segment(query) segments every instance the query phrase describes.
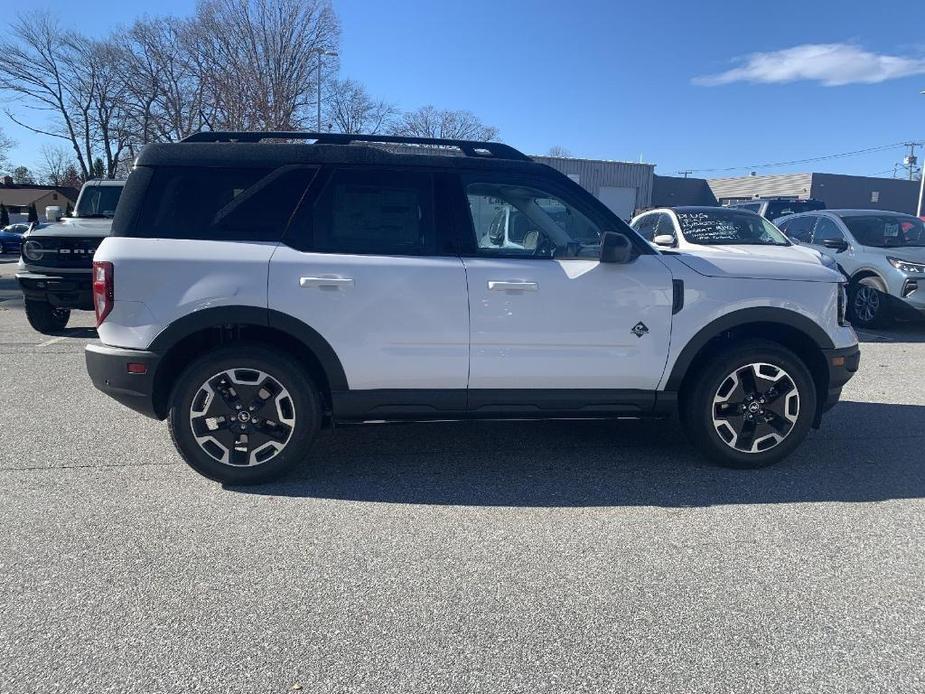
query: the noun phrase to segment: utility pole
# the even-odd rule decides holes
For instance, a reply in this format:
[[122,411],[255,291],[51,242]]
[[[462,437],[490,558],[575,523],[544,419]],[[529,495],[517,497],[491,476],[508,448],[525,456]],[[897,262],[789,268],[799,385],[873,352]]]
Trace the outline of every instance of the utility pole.
[[322,133],[321,114],[322,86],[322,79],[321,75],[323,56],[338,56],[337,51],[331,51],[321,48],[317,48],[312,51],[318,54],[317,71],[317,111],[316,132]]
[[921,143],[915,142],[907,142],[902,145],[909,148],[909,153],[903,160],[903,166],[907,169],[908,175],[908,180],[913,181],[917,163],[917,158],[915,155],[915,148],[921,145]]
[[688,178],[688,176],[694,171],[690,170],[683,170],[677,172],[682,175],[684,178]]

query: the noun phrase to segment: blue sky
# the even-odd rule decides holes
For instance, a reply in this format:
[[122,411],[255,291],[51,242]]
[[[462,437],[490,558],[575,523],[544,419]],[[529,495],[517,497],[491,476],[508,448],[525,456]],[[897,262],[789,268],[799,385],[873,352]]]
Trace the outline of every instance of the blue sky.
[[[407,109],[427,104],[471,110],[501,130],[501,139],[530,153],[543,153],[552,145],[563,145],[576,156],[653,162],[661,174],[796,160],[914,140],[925,141],[925,45],[925,1],[901,0],[877,3],[854,0],[779,0],[775,3],[668,0],[581,1],[567,2],[496,0],[391,1],[334,0],[342,26],[341,75],[364,82],[370,92]],[[101,34],[142,14],[190,14],[194,0],[85,1],[24,2],[25,8],[50,9],[67,24],[89,34]],[[808,170],[880,175],[903,157],[902,148],[821,162],[757,170],[763,173]],[[0,115],[0,127],[19,144],[10,159],[37,166],[42,138],[32,136]],[[748,168],[703,175],[740,175]]]

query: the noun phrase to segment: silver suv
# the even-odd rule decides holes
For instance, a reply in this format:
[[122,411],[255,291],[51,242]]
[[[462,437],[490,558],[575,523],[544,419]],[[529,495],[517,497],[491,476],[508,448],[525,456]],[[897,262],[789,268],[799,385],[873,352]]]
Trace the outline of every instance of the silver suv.
[[839,268],[849,280],[849,309],[852,322],[858,327],[871,327],[883,324],[893,317],[925,317],[925,225],[920,219],[903,213],[875,210],[850,210],[842,209],[796,214],[775,220],[776,225],[793,241],[810,246],[834,258]]

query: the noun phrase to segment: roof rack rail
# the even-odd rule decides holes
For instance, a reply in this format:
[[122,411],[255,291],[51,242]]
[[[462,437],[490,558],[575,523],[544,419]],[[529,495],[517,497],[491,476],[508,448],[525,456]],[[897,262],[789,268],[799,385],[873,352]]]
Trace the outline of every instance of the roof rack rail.
[[346,145],[356,142],[439,146],[444,147],[456,147],[468,157],[491,157],[510,160],[531,161],[530,157],[508,145],[496,142],[400,136],[305,132],[301,131],[201,131],[190,135],[181,141],[186,143],[197,142],[242,142],[253,143],[268,139],[314,140],[316,144],[337,144]]

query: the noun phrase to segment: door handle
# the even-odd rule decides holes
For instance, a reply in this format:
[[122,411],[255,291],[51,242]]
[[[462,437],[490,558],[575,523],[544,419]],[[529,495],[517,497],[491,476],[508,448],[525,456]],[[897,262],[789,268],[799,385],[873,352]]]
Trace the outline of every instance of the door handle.
[[301,277],[299,282],[301,288],[326,287],[330,287],[345,288],[354,286],[354,281],[352,278],[334,277]]
[[538,291],[538,283],[529,281],[488,281],[488,289],[496,291]]

